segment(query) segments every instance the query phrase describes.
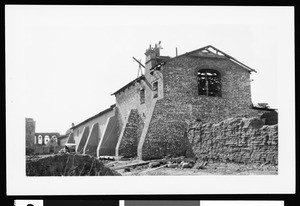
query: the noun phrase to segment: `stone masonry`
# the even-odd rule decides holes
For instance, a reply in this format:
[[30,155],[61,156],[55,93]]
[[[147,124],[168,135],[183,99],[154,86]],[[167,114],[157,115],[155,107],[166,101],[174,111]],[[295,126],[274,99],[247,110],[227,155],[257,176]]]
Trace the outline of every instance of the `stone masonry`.
[[139,141],[144,125],[143,121],[137,110],[135,109],[136,110],[131,110],[125,127],[121,134],[118,144],[117,148],[118,152],[118,155],[126,157],[133,157],[137,156],[137,149]]
[[26,131],[25,130],[26,136],[26,148],[33,148],[34,144],[35,134],[35,121],[31,118],[26,118],[25,121],[25,125],[26,123],[25,127]]
[[[278,126],[274,126],[277,122],[277,113],[274,109],[264,108],[255,108],[252,103],[251,96],[250,73],[255,71],[237,60],[212,46],[207,46],[172,58],[160,55],[160,46],[150,47],[145,52],[145,73],[112,94],[116,99],[116,104],[94,116],[73,127],[74,133],[73,141],[77,144],[84,127],[90,126],[98,122],[100,127],[97,141],[86,143],[95,148],[98,156],[111,155],[115,152],[115,156],[136,157],[144,160],[160,158],[167,156],[194,156],[205,157],[204,147],[211,147],[204,142],[202,147],[190,141],[190,126],[195,122],[199,122],[203,125],[214,125],[231,118],[236,118],[243,122],[245,118],[256,118],[252,121],[270,125],[258,129],[251,126],[243,126],[244,129],[249,127],[253,134],[244,134],[255,138],[249,144],[257,145],[250,148],[252,152],[242,157],[235,154],[228,158],[234,158],[238,161],[246,162],[246,156],[251,158],[251,161],[267,161],[277,163],[275,152],[277,148],[275,144],[268,147],[261,147],[266,151],[259,157],[255,156],[261,151],[258,144],[254,142],[266,137],[267,133],[274,133]],[[232,141],[238,137],[233,133],[230,137]],[[246,153],[240,149],[241,155]],[[222,154],[219,158],[224,159],[225,158]],[[270,111],[274,114],[267,115]],[[213,139],[213,135],[208,137]]]
[[246,163],[269,163],[277,165],[278,163],[278,125],[264,125],[264,123],[261,119],[255,118],[231,118],[216,124],[196,122],[190,125],[188,131],[188,136],[189,144],[192,149],[192,155],[193,155],[203,160],[225,162]]

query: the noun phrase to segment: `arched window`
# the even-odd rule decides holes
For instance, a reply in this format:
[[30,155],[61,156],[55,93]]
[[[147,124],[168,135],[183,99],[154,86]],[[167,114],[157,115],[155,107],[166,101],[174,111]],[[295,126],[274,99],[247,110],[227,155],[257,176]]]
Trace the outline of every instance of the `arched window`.
[[48,135],[46,135],[44,141],[45,145],[46,144],[49,142],[50,138]]
[[57,139],[55,135],[54,134],[51,138],[52,143],[53,142],[57,142]]
[[199,95],[214,96],[221,96],[221,80],[219,72],[215,70],[209,69],[203,69],[199,70],[197,75],[198,77],[198,93]]
[[38,144],[42,144],[43,143],[42,136],[43,135],[39,135],[38,138]]

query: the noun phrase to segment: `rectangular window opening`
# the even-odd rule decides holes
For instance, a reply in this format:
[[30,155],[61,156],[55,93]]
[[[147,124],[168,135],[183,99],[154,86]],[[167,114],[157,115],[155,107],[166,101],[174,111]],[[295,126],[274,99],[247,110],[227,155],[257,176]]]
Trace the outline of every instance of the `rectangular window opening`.
[[140,89],[140,102],[141,104],[145,103],[145,89]]
[[153,98],[157,98],[158,96],[158,82],[157,81],[153,83]]

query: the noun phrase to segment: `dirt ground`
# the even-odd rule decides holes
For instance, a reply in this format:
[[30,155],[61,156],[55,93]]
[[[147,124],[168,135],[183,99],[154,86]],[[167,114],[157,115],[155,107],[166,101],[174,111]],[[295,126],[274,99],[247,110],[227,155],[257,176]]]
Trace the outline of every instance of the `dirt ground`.
[[133,160],[129,161],[114,161],[104,164],[108,166],[112,169],[116,169],[122,176],[145,176],[158,175],[179,176],[202,175],[278,175],[278,166],[271,165],[251,164],[246,165],[242,164],[230,163],[209,163],[201,169],[191,168],[183,168],[185,169],[177,168],[171,168],[160,166],[160,168],[149,168],[149,164],[142,165],[129,167],[130,169],[123,168],[119,169],[117,168],[130,164],[141,163],[144,161],[138,160]]
[[[177,167],[178,168],[169,168],[163,164],[157,167],[149,168],[149,161],[145,161],[137,159],[130,159],[126,160],[118,160],[114,161],[110,160],[101,160],[105,166],[119,173],[123,176],[178,176],[203,175],[278,175],[278,166],[270,165],[254,164],[250,164],[224,163],[208,163],[200,169],[192,168],[186,168],[182,169]],[[44,157],[54,156],[56,155],[37,155],[26,158],[32,159]]]

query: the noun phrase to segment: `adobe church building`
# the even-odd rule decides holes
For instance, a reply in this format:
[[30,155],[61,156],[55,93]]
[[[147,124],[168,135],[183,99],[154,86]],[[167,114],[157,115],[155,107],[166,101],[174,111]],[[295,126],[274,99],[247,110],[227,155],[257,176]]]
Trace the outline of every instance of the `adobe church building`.
[[251,100],[250,73],[257,72],[234,58],[212,46],[207,46],[172,58],[160,55],[160,45],[150,46],[145,53],[146,57],[145,66],[145,74],[132,81],[112,94],[116,99],[115,104],[106,110],[72,127],[67,143],[76,143],[76,152],[101,156],[115,156],[138,157],[144,160],[160,158],[167,156],[188,156],[189,144],[187,136],[187,128],[192,122],[217,123],[232,117],[260,117],[269,113],[278,113],[273,109],[266,107],[254,107]]

